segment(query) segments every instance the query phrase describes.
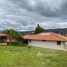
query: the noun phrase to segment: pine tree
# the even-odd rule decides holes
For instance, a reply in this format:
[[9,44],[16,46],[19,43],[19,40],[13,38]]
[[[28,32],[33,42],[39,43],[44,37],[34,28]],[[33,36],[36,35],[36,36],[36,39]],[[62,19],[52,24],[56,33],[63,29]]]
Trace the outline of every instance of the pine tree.
[[44,32],[44,30],[41,26],[40,28],[40,25],[38,24],[34,32],[36,34]]

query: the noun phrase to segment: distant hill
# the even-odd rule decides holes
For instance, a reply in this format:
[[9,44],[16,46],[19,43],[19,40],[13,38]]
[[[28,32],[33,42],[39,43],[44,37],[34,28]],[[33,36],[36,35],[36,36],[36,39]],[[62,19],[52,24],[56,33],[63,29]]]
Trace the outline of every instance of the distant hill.
[[[64,35],[67,35],[67,28],[59,28],[57,29],[46,29],[45,32],[53,32]],[[23,31],[18,33],[22,34],[33,34],[35,32],[33,31]]]
[[53,32],[64,35],[67,35],[67,28],[60,28],[56,29],[48,29],[44,31],[46,32]]

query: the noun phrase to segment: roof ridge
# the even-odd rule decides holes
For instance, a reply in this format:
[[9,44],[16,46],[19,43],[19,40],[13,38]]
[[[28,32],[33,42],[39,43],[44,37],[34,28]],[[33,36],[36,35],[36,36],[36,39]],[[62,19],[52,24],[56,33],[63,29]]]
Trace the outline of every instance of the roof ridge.
[[[64,36],[60,34],[54,33],[53,32],[48,35],[41,35],[37,34],[33,35],[24,36],[24,38],[29,39],[33,39],[44,40],[42,39],[46,40],[49,40],[58,41],[56,40],[61,41],[67,41],[67,38]],[[53,38],[54,38],[54,39],[53,40]]]
[[65,40],[67,40],[67,38],[65,36],[58,34],[55,33],[55,35],[56,35],[64,39]]

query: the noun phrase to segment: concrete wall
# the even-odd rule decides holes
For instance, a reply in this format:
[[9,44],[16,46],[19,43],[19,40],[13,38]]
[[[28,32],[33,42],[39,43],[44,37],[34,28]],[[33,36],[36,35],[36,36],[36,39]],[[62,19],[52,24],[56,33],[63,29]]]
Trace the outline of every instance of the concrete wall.
[[65,42],[64,47],[65,50],[67,50],[67,42]]
[[7,45],[7,43],[0,43],[0,47],[2,45]]
[[64,42],[61,42],[61,45],[57,45],[57,42],[55,41],[39,41],[31,40],[33,41],[29,41],[28,44],[28,45],[33,46],[46,48],[55,49],[64,50]]

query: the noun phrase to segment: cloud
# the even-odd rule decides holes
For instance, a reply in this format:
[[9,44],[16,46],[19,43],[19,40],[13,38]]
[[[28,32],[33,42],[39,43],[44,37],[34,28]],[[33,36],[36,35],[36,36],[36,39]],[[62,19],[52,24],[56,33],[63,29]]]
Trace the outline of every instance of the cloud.
[[64,1],[61,7],[62,7],[60,12],[61,14],[61,16],[67,17],[67,0],[64,0]]
[[16,4],[22,8],[23,8],[29,11],[36,12],[42,15],[49,16],[56,16],[57,14],[57,10],[58,12],[61,8],[61,7],[63,0],[57,0],[59,1],[53,0],[27,0],[29,1],[25,0],[20,0],[22,1],[16,0],[10,0],[12,1]]
[[65,0],[57,0],[59,1],[55,0],[0,0],[0,29],[10,28],[8,27],[18,30],[34,30],[37,24],[40,24],[42,27],[47,28],[62,28],[67,26],[66,21],[67,23],[67,16],[66,18],[67,12],[67,7],[66,9],[67,5],[67,1]]

